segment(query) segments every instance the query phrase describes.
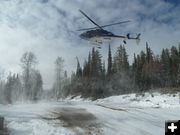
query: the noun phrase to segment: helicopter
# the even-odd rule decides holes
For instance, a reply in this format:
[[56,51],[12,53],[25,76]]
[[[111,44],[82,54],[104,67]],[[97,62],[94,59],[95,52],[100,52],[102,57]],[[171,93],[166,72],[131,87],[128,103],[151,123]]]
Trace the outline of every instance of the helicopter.
[[[81,34],[78,36],[82,39],[90,41],[92,44],[96,44],[99,45],[103,43],[105,41],[109,41],[115,38],[118,38],[123,39],[123,43],[125,44],[127,43],[126,40],[135,40],[137,44],[140,42],[140,35],[142,34],[138,33],[136,37],[130,37],[130,33],[129,32],[126,36],[122,36],[114,34],[113,33],[106,30],[103,28],[108,27],[114,25],[125,23],[131,22],[128,20],[110,24],[101,26],[99,25],[88,16],[81,10],[79,10],[82,15],[83,15],[95,25],[97,27],[88,28],[78,29],[78,31],[86,31]],[[100,49],[100,46],[99,47]]]

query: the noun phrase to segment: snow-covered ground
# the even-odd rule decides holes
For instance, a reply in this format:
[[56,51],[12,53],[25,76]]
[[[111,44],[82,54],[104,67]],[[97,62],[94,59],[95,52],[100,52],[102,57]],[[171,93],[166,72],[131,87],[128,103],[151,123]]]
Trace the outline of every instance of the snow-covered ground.
[[20,104],[10,105],[0,105],[0,115],[5,117],[7,126],[10,132],[10,135],[74,135],[78,134],[81,135],[85,134],[90,135],[94,134],[101,135],[132,135],[164,135],[165,120],[175,120],[180,119],[180,100],[178,94],[166,94],[162,95],[158,93],[148,94],[150,93],[145,93],[144,96],[136,96],[136,94],[131,94],[118,96],[114,96],[103,99],[95,100],[97,101],[84,100],[78,97],[71,99],[67,99],[63,101],[55,102],[45,102]]

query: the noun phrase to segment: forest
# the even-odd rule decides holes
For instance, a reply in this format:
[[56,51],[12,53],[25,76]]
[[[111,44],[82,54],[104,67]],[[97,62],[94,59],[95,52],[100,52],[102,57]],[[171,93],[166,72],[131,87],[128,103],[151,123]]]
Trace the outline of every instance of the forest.
[[155,55],[152,50],[146,42],[146,50],[142,51],[138,54],[134,54],[134,58],[132,64],[130,64],[128,59],[128,55],[124,46],[120,45],[116,48],[115,54],[112,54],[111,45],[109,45],[108,54],[108,59],[104,61],[100,53],[99,49],[94,48],[90,51],[88,55],[88,59],[84,61],[83,65],[80,64],[78,57],[76,57],[77,61],[77,66],[75,72],[72,73],[70,77],[68,77],[66,69],[64,69],[64,65],[65,61],[62,57],[58,57],[55,61],[55,76],[53,85],[51,90],[48,91],[43,89],[43,82],[42,77],[40,71],[36,67],[38,60],[33,52],[25,52],[22,56],[20,60],[21,64],[22,73],[17,74],[11,73],[6,77],[0,74],[0,103],[7,103],[9,104],[20,101],[35,101],[44,99],[48,99],[57,100],[66,98],[68,96],[80,96],[84,98],[90,98],[95,99],[107,97],[113,95],[117,95],[131,93],[147,92],[153,89],[157,90],[161,88],[172,88],[168,90],[180,90],[180,45],[177,47],[173,46],[169,49],[162,49],[161,54]]
[[109,44],[108,58],[106,67],[105,62],[102,62],[102,57],[98,50],[92,49],[92,52],[89,52],[88,60],[84,61],[82,68],[77,58],[77,66],[76,73],[72,74],[71,78],[71,82],[66,89],[67,95],[71,94],[74,95],[82,95],[82,97],[93,97],[94,99],[107,97],[113,95],[125,94],[130,93],[145,92],[152,89],[165,88],[177,88],[174,90],[179,90],[180,84],[180,45],[179,48],[172,46],[171,49],[163,49],[160,55],[155,55],[151,49],[146,42],[146,51],[141,51],[140,54],[134,54],[134,59],[132,65],[129,64],[128,55],[124,46],[120,45],[116,50],[115,54],[112,56],[111,50],[111,46]]

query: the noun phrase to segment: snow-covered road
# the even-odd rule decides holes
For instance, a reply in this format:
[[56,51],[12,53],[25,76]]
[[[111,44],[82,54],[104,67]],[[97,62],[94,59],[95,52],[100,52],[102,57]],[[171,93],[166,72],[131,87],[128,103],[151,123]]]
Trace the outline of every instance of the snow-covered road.
[[67,100],[59,102],[42,102],[34,104],[30,103],[28,104],[4,105],[0,105],[0,115],[5,117],[7,126],[10,132],[10,135],[74,135],[78,134],[81,135],[85,134],[90,135],[94,134],[97,135],[136,135],[164,135],[165,129],[165,120],[175,120],[180,119],[180,110],[179,99],[178,95],[157,95],[153,96],[148,94],[143,97],[137,97],[134,95],[128,95],[116,96],[94,101],[83,100],[81,99]]

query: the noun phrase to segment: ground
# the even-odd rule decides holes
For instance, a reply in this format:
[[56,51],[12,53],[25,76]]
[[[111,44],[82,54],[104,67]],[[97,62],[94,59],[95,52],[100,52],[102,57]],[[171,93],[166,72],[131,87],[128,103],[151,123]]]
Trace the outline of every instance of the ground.
[[158,93],[148,94],[150,93],[145,93],[144,95],[138,96],[135,94],[124,95],[118,96],[114,96],[107,98],[94,101],[86,100],[77,97],[74,99],[69,98],[65,100],[56,102],[50,101],[52,102],[43,101],[36,103],[20,103],[12,105],[0,105],[0,115],[5,117],[6,121],[6,125],[9,131],[10,135],[112,135],[132,135],[130,134],[137,135],[164,135],[165,129],[165,120],[176,120],[180,118],[180,103],[178,94],[168,94],[162,95]]

